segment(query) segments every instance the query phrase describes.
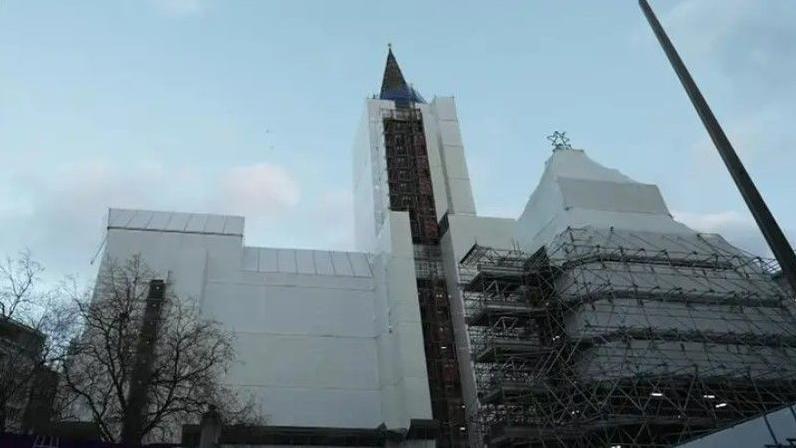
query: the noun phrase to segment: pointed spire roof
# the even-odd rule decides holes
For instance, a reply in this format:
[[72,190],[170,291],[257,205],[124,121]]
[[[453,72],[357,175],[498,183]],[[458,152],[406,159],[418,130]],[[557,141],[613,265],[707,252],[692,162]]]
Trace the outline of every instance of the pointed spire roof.
[[425,101],[419,93],[407,83],[399,66],[390,46],[388,46],[388,52],[379,99],[393,100],[397,102],[416,102],[425,103]]
[[388,53],[381,88],[381,95],[383,95],[387,92],[408,88],[408,84],[406,82],[401,70],[393,53],[391,47],[388,47]]

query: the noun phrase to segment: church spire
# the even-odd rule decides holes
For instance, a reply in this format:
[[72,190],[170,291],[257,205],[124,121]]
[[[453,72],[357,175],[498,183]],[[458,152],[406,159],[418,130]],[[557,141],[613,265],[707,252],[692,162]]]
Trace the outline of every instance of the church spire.
[[379,98],[403,103],[408,102],[417,102],[424,103],[425,101],[420,94],[411,87],[406,81],[392,51],[391,45],[388,45],[388,53]]
[[392,51],[391,44],[388,47],[388,53],[381,88],[381,94],[382,98],[387,93],[394,91],[408,89],[408,86],[395,57]]

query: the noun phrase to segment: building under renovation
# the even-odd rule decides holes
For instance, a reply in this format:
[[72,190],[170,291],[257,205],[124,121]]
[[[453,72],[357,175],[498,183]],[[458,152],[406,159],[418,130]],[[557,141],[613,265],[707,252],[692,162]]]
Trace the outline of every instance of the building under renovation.
[[640,183],[598,164],[560,140],[522,216],[517,219],[482,217],[476,213],[454,99],[438,96],[428,103],[405,79],[390,50],[380,93],[367,101],[352,153],[357,252],[252,247],[245,244],[242,217],[111,209],[103,264],[138,254],[154,270],[162,274],[174,294],[195,299],[204,313],[236,333],[238,361],[223,381],[260,399],[268,423],[254,445],[399,446],[659,447],[669,446],[796,401],[796,320],[792,300],[772,278],[772,264],[733,247],[719,236],[700,234],[673,220],[656,186]]
[[675,445],[707,432],[796,402],[796,332],[793,300],[772,278],[772,263],[740,251],[718,235],[698,233],[672,219],[657,187],[640,183],[590,160],[583,152],[560,146],[553,154],[516,227],[515,245],[506,249],[475,244],[460,261],[479,405],[476,417],[481,435],[490,446],[658,447]]

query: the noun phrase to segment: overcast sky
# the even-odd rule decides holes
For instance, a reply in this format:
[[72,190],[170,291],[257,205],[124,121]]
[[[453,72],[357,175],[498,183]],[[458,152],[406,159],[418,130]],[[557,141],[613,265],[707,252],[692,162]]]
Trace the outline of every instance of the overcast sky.
[[[592,158],[639,181],[658,184],[676,218],[700,230],[721,232],[737,245],[765,256],[767,251],[743,203],[634,0],[603,2],[321,1],[103,0],[74,2],[5,0],[0,3],[0,253],[13,253],[27,246],[47,265],[51,276],[74,273],[91,276],[90,261],[103,240],[103,224],[108,206],[245,215],[248,245],[344,249],[352,247],[351,146],[365,98],[378,90],[389,41],[406,76],[426,98],[444,94],[456,96],[478,213],[516,218],[537,182],[551,149],[544,137],[555,130],[567,130],[574,146],[585,149]],[[796,179],[796,1],[684,0],[652,3],[779,222],[790,235],[796,235]]]

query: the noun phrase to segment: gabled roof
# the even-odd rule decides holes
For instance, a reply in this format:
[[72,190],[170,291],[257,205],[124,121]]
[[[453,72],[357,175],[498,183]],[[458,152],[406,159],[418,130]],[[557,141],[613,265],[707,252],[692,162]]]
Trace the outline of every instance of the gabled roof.
[[380,93],[379,98],[385,100],[392,100],[398,102],[412,102],[425,103],[425,101],[419,93],[407,83],[394,55],[390,47],[388,53]]

